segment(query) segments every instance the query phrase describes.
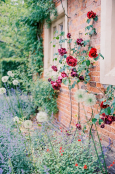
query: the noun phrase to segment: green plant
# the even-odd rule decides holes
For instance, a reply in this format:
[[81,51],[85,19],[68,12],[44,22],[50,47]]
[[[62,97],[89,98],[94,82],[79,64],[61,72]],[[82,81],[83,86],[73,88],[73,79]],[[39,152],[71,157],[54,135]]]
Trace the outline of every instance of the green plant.
[[38,110],[45,110],[50,116],[52,113],[52,111],[55,115],[58,111],[57,104],[56,100],[58,96],[58,93],[53,90],[51,84],[48,83],[48,81],[40,79],[37,79],[35,83],[34,81],[31,85],[31,92],[34,105],[35,109],[37,106]]

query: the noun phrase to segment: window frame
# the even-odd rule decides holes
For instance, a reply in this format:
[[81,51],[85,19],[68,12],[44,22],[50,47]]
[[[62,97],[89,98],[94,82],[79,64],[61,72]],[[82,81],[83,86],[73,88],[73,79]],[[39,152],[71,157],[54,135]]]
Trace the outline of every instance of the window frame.
[[[51,64],[52,66],[54,62],[53,61],[53,53],[52,48],[53,50],[53,45],[49,43],[52,41],[53,41],[53,34],[54,32],[52,31],[52,27],[55,26],[56,22],[58,25],[60,22],[60,25],[63,21],[63,25],[65,32],[64,30],[65,34],[66,37],[67,33],[67,20],[68,20],[66,15],[65,16],[64,11],[61,4],[57,7],[57,13],[58,15],[56,19],[55,20],[53,16],[51,16],[52,24],[50,28],[47,28],[45,24],[44,31],[44,78],[48,78],[47,77],[52,75],[51,70]],[[63,6],[65,10],[65,12],[67,15],[67,0],[66,0],[64,1],[63,2]],[[67,48],[67,43],[65,43],[64,47]],[[51,50],[52,54],[51,54],[49,50]]]
[[[115,85],[115,57],[114,49],[115,41],[115,36],[113,34],[115,27],[115,23],[113,21],[115,17],[115,1],[113,0],[101,0],[101,52],[104,57],[104,59],[101,58],[100,61],[100,82],[103,84],[108,84]],[[113,18],[113,14],[114,12],[114,16]],[[113,64],[114,62],[114,66],[113,68]]]

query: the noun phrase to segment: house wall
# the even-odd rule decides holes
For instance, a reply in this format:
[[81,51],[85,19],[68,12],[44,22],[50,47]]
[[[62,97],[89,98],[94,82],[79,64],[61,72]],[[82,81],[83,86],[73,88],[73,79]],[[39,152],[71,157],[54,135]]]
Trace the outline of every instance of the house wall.
[[[99,54],[100,50],[100,46],[101,28],[101,0],[68,0],[68,8],[69,24],[69,31],[71,34],[73,39],[75,40],[80,37],[84,39],[86,39],[85,32],[85,28],[87,25],[86,21],[87,19],[87,12],[92,10],[93,11],[98,15],[98,20],[94,25],[97,31],[97,35],[93,36],[92,41],[92,46],[96,48],[97,48]],[[57,102],[59,110],[58,116],[61,120],[62,123],[66,126],[68,126],[70,121],[70,101],[68,88],[66,86],[62,85],[62,86]],[[100,91],[104,91],[104,85],[100,84],[100,60],[98,60],[95,64],[90,73],[91,77],[90,83],[86,86],[82,83],[80,85],[81,88],[86,88],[91,92],[95,94],[97,94],[97,99],[101,98],[102,95]],[[113,140],[113,144],[115,147],[115,122],[110,125],[106,125],[104,129],[103,129],[98,126],[98,130],[100,131],[102,137],[103,137],[107,142],[109,137]],[[78,105],[74,98],[74,94],[77,89],[77,85],[72,91],[72,105],[73,105],[72,110],[72,114],[73,120],[72,118],[72,123],[73,127],[77,122],[77,118],[76,115],[78,112]],[[80,106],[80,110],[81,110],[80,114],[81,118],[81,123],[85,123],[85,118],[84,111],[82,106]],[[91,111],[91,108],[85,108],[87,110],[87,114],[90,118]],[[97,106],[96,105],[93,112],[97,113]],[[56,3],[56,6],[60,5],[60,3]]]

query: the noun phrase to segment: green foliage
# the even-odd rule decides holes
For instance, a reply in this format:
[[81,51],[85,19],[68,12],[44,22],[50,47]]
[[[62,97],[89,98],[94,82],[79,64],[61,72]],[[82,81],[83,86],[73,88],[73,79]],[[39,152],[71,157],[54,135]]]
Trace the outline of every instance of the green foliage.
[[58,95],[54,90],[51,85],[48,81],[44,81],[41,79],[37,79],[35,83],[34,81],[31,85],[31,92],[33,100],[34,106],[34,107],[38,107],[38,110],[46,110],[46,113],[47,111],[50,116],[52,113],[52,111],[55,115],[58,111],[57,104],[56,100],[58,96]]

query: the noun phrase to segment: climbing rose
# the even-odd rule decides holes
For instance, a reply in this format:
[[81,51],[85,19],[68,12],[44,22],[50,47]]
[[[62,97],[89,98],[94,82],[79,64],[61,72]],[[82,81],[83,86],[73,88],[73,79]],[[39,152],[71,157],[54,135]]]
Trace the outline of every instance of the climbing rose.
[[107,101],[106,100],[104,101],[102,101],[100,105],[101,108],[104,109],[108,107],[109,105],[103,103]]
[[79,39],[77,39],[76,43],[81,46],[83,45],[82,41],[83,43],[83,39],[81,38]]
[[92,12],[94,11],[89,11],[87,14],[87,16],[89,19],[94,18],[96,17],[96,13]]
[[77,123],[76,126],[77,129],[81,130],[81,125]]
[[84,165],[84,169],[87,169],[87,165]]
[[77,65],[77,59],[73,58],[72,56],[68,56],[66,59],[66,61],[68,65],[73,67]]
[[91,48],[91,50],[89,52],[89,57],[94,58],[96,58],[98,56],[97,51],[97,49],[95,48]]
[[67,36],[67,38],[71,38],[71,33],[68,33]]
[[63,78],[68,77],[66,73],[63,71],[61,74],[61,75]]
[[51,68],[55,71],[57,72],[58,71],[57,67],[53,65]]
[[62,77],[60,76],[59,75],[58,80],[55,81],[58,83],[62,83]]
[[109,124],[109,125],[114,121],[112,116],[107,115],[104,113],[102,113],[102,117],[101,118],[104,122],[105,124]]
[[54,90],[60,90],[61,86],[60,83],[51,81],[52,86]]
[[64,56],[62,55],[67,54],[67,52],[65,48],[60,48],[62,49],[58,49],[59,55]]
[[73,77],[78,77],[77,70],[74,68],[72,68],[71,75]]
[[84,77],[83,76],[79,76],[79,80],[82,81],[84,81]]

